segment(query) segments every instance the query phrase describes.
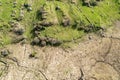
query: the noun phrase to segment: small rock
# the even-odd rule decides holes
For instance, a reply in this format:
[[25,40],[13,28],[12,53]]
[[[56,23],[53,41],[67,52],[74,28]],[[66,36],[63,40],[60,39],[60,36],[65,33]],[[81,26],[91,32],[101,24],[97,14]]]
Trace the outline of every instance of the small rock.
[[18,37],[13,37],[12,43],[18,43],[26,39],[26,37],[22,36],[16,36]]
[[40,43],[40,39],[37,37],[35,37],[32,42],[31,44],[34,45],[38,45]]
[[17,21],[19,21],[23,20],[24,16],[24,11],[22,10],[20,10],[20,14],[18,18],[17,17]]
[[34,30],[40,31],[46,29],[38,23],[36,23],[34,27]]
[[15,27],[19,27],[21,25],[17,22],[15,21],[11,21],[9,22],[10,26],[14,28]]
[[71,0],[71,3],[76,4],[77,2],[77,0]]
[[55,10],[60,10],[60,7],[58,6],[56,6]]
[[19,16],[19,17],[15,19],[18,21],[22,21],[23,20],[23,16]]
[[11,14],[11,17],[15,17],[15,14]]
[[64,16],[63,23],[62,21],[63,26],[69,26],[70,25],[70,21],[69,18],[65,17]]
[[29,58],[34,58],[36,56],[37,52],[32,52],[29,56]]
[[33,35],[37,37],[38,35],[39,37],[40,32],[41,31],[34,31]]
[[40,41],[46,41],[48,39],[45,37],[40,37],[40,39],[39,37]]
[[27,3],[24,3],[24,7],[26,8],[31,7],[31,5]]
[[46,46],[46,41],[41,41],[40,47],[41,46],[43,47]]
[[88,37],[89,41],[90,40],[93,38],[90,34]]
[[27,10],[28,11],[32,11],[32,7],[28,7]]
[[1,50],[1,55],[4,57],[8,56],[10,53],[8,50],[3,50],[2,52]]
[[12,13],[15,14],[16,14],[16,10],[12,10]]
[[35,57],[35,55],[31,54],[28,56],[31,58]]
[[21,35],[25,32],[24,28],[14,28],[13,31],[16,35]]
[[18,3],[16,1],[12,3],[15,5]]
[[17,1],[13,2],[13,7],[16,7],[17,6],[17,2],[15,2]]
[[55,46],[60,46],[58,45],[62,44],[62,42],[58,40],[53,39],[50,41],[50,45]]
[[39,24],[42,26],[52,26],[54,24],[52,22],[48,22],[47,20],[43,21]]

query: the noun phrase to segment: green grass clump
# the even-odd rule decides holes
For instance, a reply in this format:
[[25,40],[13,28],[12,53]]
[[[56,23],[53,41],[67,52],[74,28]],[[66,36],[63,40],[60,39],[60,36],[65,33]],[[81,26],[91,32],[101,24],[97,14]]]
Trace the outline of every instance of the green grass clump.
[[83,36],[84,32],[82,31],[78,31],[77,29],[73,29],[70,27],[65,27],[65,28],[61,26],[53,26],[46,28],[43,32],[42,30],[40,36],[46,36],[54,38],[62,41],[67,42],[78,39],[79,38]]
[[0,24],[0,47],[4,47],[3,46],[11,43],[11,39],[9,35],[9,31],[10,27],[9,24],[4,22],[5,23]]

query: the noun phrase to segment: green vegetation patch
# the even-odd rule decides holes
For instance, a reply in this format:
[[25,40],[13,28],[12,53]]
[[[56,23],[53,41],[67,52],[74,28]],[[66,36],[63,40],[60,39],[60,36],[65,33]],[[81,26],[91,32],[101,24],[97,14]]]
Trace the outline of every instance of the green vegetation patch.
[[[53,24],[48,27],[44,26],[42,26],[46,29],[38,32],[40,32],[39,36],[45,36],[54,38],[64,42],[69,42],[80,38],[86,33],[84,30],[84,29],[89,28],[91,29],[91,25],[98,28],[98,27],[103,28],[107,28],[111,27],[113,22],[119,19],[120,19],[120,0],[105,0],[98,2],[97,6],[90,6],[90,7],[83,5],[83,4],[82,0],[76,0],[77,2],[76,4],[72,3],[68,0],[64,1],[64,0],[57,1],[59,0],[50,1],[42,0],[0,0],[0,42],[1,40],[0,44],[4,44],[3,45],[12,43],[11,42],[11,34],[10,36],[9,31],[11,28],[9,22],[14,21],[16,21],[20,23],[25,29],[24,35],[26,36],[28,41],[34,40],[33,39],[33,33],[31,32],[34,28],[34,24],[38,22],[42,23],[43,22],[50,22]],[[37,13],[41,8],[42,7],[44,7],[44,9],[47,13],[45,15],[46,20],[39,19],[40,15],[39,17]],[[23,10],[24,14],[24,18],[20,21],[15,20],[18,18],[19,18],[21,10]],[[27,11],[29,10],[25,9],[24,4],[30,4],[30,5],[32,9],[31,11]],[[64,21],[67,20],[66,23],[69,24],[65,27],[63,24]],[[15,13],[15,15],[12,15],[12,13]],[[83,28],[78,30],[78,28],[81,28],[81,27]],[[15,18],[11,17],[14,16]],[[94,30],[93,31],[94,33]]]
[[65,28],[62,26],[53,26],[46,28],[43,32],[42,30],[40,36],[46,36],[54,38],[62,41],[67,42],[78,39],[79,38],[83,36],[84,32],[82,31],[78,31],[77,29],[73,29],[70,27],[65,27]]

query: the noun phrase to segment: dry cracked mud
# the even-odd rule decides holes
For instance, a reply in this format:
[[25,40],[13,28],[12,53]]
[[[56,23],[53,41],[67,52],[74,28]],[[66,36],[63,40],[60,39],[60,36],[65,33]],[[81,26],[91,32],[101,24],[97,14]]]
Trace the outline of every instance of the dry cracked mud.
[[[85,36],[86,40],[81,42],[76,46],[73,48],[68,49],[64,49],[59,47],[55,48],[56,47],[45,47],[41,48],[37,47],[34,46],[34,47],[27,44],[21,45],[22,44],[10,45],[6,47],[6,48],[10,50],[12,52],[9,56],[4,58],[0,58],[0,80],[120,80],[120,28],[120,22],[117,22],[116,27],[116,29],[111,29],[106,33],[105,34],[106,36],[102,38],[99,37],[95,35],[92,35],[92,39],[90,40],[89,41]],[[29,56],[34,50],[37,54],[36,53],[35,57],[31,58]]]

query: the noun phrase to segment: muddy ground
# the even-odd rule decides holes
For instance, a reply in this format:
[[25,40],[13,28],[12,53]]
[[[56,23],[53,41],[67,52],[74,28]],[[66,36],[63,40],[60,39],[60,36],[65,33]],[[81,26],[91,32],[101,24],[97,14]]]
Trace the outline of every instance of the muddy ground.
[[[34,47],[27,44],[22,44],[24,45],[18,44],[10,45],[6,47],[12,53],[7,57],[1,57],[0,60],[0,70],[1,68],[0,75],[0,80],[120,80],[120,26],[120,22],[117,22],[116,24],[116,28],[111,28],[105,33],[105,37],[102,38],[97,36],[98,35],[90,34],[86,36],[84,41],[80,42],[77,46],[73,47],[74,48],[65,49],[58,47],[57,48],[53,47],[44,47],[42,48],[34,46],[36,47]],[[29,57],[29,55],[34,51],[36,52],[35,57]],[[93,36],[91,40],[87,39],[89,35]]]

